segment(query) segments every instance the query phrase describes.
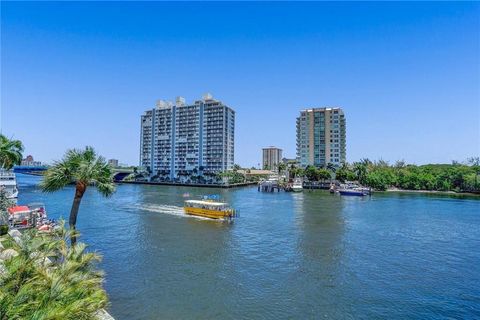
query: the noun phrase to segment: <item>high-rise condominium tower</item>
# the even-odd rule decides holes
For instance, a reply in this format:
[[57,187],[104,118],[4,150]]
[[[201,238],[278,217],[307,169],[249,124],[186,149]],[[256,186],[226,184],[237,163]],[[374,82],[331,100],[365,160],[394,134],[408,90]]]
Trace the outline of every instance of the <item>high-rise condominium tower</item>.
[[272,147],[263,148],[262,151],[262,159],[263,169],[273,170],[278,168],[278,164],[282,161],[282,149],[276,147],[270,146]]
[[297,130],[297,159],[301,167],[305,167],[309,165],[313,165],[317,167],[322,167],[326,166],[330,163],[337,166],[346,161],[346,122],[344,113],[342,109],[337,107],[331,108],[327,107],[325,108],[315,108],[302,110],[296,122]]
[[153,176],[160,180],[183,181],[199,176],[212,176],[216,173],[232,169],[234,162],[234,141],[235,111],[221,102],[212,98],[211,94],[205,94],[201,100],[197,100],[192,104],[186,104],[184,98],[178,96],[175,103],[160,100],[153,109],[147,111],[141,117],[140,165],[148,169]]

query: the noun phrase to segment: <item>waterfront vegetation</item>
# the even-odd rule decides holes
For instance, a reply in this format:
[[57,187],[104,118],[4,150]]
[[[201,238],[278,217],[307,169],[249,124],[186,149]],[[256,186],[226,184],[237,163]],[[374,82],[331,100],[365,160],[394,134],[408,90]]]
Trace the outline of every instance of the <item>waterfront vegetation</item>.
[[224,181],[229,184],[234,184],[247,182],[246,177],[245,175],[238,172],[239,168],[240,167],[234,167],[233,170],[222,172],[218,174],[218,177]]
[[451,164],[435,164],[419,165],[407,164],[401,160],[392,165],[383,160],[373,161],[366,159],[350,164],[346,163],[336,169],[330,168],[317,168],[310,166],[304,169],[296,168],[292,168],[292,174],[295,176],[300,176],[312,181],[323,181],[334,178],[340,182],[351,181],[356,181],[365,186],[382,191],[393,188],[407,190],[451,191],[458,192],[480,192],[480,161],[478,157],[471,158],[465,163],[454,162]]
[[86,246],[79,242],[74,247],[67,244],[73,230],[67,230],[62,225],[50,233],[40,233],[34,229],[24,232],[17,242],[10,237],[1,237],[0,256],[0,320],[13,319],[94,319],[98,311],[106,306],[108,301],[106,293],[102,286],[104,274],[95,268],[101,257],[97,254],[86,251]]
[[[70,213],[69,220],[70,229],[75,230],[80,204],[84,194],[88,186],[93,186],[103,195],[107,197],[111,195],[115,192],[115,187],[112,169],[103,157],[97,155],[95,151],[92,147],[86,147],[84,150],[74,149],[67,151],[63,159],[54,163],[46,172],[41,183],[42,190],[46,192],[54,192],[59,190],[70,184],[75,184],[75,193]],[[71,239],[73,245],[76,241],[75,233],[71,233]]]

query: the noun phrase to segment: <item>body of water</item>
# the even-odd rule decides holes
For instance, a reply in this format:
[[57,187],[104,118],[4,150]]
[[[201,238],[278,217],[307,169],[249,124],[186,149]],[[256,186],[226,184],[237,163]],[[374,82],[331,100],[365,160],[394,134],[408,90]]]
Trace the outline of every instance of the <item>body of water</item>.
[[[323,191],[306,191],[302,193],[259,193],[255,187],[226,190],[197,188],[138,185],[119,185],[115,195],[107,199],[103,198],[90,187],[81,204],[78,222],[81,239],[104,256],[101,267],[107,273],[105,286],[111,301],[109,310],[116,319],[410,319],[480,319],[480,199],[438,195],[379,193],[369,198],[342,197]],[[19,175],[19,203],[44,202],[51,218],[68,217],[73,195],[73,186],[52,194],[44,194],[36,187],[40,178]],[[186,193],[193,199],[205,194],[216,193],[238,210],[241,216],[233,222],[214,221],[184,215],[182,206]]]

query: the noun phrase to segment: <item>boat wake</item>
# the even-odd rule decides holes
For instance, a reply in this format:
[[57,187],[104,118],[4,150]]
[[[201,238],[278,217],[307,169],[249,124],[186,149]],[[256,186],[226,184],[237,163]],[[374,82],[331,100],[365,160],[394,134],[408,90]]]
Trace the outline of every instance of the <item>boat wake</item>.
[[143,205],[134,208],[139,209],[151,212],[166,214],[183,218],[191,218],[199,220],[211,220],[209,221],[213,220],[209,218],[196,216],[185,214],[184,209],[185,208],[177,206],[169,205],[156,205],[150,204],[152,205]]

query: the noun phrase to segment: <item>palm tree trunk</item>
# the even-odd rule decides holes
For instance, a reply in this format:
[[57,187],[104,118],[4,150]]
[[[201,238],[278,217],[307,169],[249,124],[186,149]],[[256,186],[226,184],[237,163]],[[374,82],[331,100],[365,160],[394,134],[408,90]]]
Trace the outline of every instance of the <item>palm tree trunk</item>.
[[70,212],[69,221],[70,228],[73,232],[71,236],[71,245],[74,246],[76,242],[76,222],[80,204],[87,187],[87,184],[83,182],[79,181],[76,184],[76,189],[74,198],[71,210]]

